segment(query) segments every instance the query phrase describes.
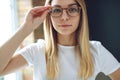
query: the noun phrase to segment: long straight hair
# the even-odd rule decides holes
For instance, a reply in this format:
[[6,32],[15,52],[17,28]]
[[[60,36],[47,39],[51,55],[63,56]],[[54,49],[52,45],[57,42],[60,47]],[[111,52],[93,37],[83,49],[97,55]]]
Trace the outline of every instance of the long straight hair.
[[[81,17],[79,25],[79,27],[76,31],[77,38],[75,38],[77,43],[75,44],[77,44],[76,49],[76,50],[80,51],[78,52],[80,63],[80,68],[79,66],[78,76],[84,80],[86,80],[93,75],[94,71],[94,67],[92,55],[90,51],[89,34],[88,23],[87,12],[85,2],[84,0],[75,0],[81,7],[82,8],[82,12],[80,13]],[[58,40],[57,35],[57,33],[53,27],[50,17],[50,15],[47,15],[47,16],[44,22],[44,32],[46,44],[46,60],[47,70],[47,74],[48,78],[54,80],[57,75],[58,73],[59,75],[59,70],[58,55],[57,40],[58,42],[57,38]],[[51,5],[52,0],[46,0],[45,6],[46,5]]]

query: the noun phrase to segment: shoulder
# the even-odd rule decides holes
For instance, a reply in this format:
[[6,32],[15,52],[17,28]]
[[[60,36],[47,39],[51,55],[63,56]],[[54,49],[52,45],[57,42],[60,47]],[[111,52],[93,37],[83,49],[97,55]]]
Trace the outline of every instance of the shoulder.
[[36,45],[41,48],[45,48],[45,40],[43,39],[38,39]]
[[25,58],[28,63],[33,64],[37,63],[39,60],[42,61],[39,59],[43,59],[43,58],[45,54],[45,41],[43,39],[39,39],[36,43],[32,43],[29,45],[25,47],[19,51],[17,52],[20,54]]
[[93,56],[95,57],[99,57],[104,54],[105,56],[105,54],[108,55],[105,53],[108,53],[108,50],[104,47],[100,41],[98,41],[92,40],[94,41],[90,41],[90,50]]
[[45,41],[42,39],[38,39],[36,43],[33,43],[27,46],[26,48],[29,48],[34,50],[38,49],[37,50],[44,48],[45,48]]
[[43,39],[38,39],[37,42],[38,44],[45,45],[45,40]]
[[39,41],[38,39],[36,43],[33,43],[28,47],[32,49],[30,50],[36,51],[37,54],[37,52],[40,53],[44,53],[45,51],[45,41],[43,39],[39,39]]
[[91,40],[93,41],[89,41],[90,45],[90,48],[92,52],[94,52],[98,53],[99,50],[101,46],[102,45],[100,41],[99,41]]
[[44,53],[45,51],[45,41],[43,39],[39,39],[36,43],[31,43],[31,44],[26,46],[17,53],[19,53],[24,55],[28,55],[26,56],[31,55],[33,56],[37,54]]
[[95,46],[96,47],[102,44],[101,43],[100,41],[91,40],[90,42],[89,40],[90,46]]
[[103,45],[100,41],[90,41],[90,48],[92,52],[92,53],[96,53],[100,55],[104,55],[102,54],[107,55],[112,53],[104,46]]

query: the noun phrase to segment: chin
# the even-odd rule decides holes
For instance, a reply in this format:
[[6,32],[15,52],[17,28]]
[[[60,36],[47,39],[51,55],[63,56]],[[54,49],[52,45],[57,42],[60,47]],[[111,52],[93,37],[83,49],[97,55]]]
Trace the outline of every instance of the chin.
[[61,35],[64,36],[69,36],[74,34],[76,33],[70,32],[65,31],[65,32],[58,33]]

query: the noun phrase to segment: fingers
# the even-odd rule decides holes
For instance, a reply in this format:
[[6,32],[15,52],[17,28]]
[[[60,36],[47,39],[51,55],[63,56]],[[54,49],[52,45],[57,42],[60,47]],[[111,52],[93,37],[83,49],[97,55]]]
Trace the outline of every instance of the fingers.
[[44,12],[48,10],[50,10],[48,9],[52,6],[41,6],[33,8],[30,12],[32,14],[34,18],[39,17],[41,17]]
[[31,27],[35,29],[37,28],[35,27],[37,27],[43,22],[46,17],[47,13],[48,15],[49,8],[51,8],[51,6],[37,6],[39,7],[35,7],[30,10],[25,17],[24,23],[26,23],[28,25],[33,25]]

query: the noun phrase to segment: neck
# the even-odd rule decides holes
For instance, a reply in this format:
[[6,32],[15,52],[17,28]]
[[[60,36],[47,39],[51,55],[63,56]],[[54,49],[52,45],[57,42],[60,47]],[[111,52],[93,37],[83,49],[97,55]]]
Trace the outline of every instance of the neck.
[[65,46],[71,46],[75,45],[75,34],[71,34],[73,35],[58,35],[58,43]]

